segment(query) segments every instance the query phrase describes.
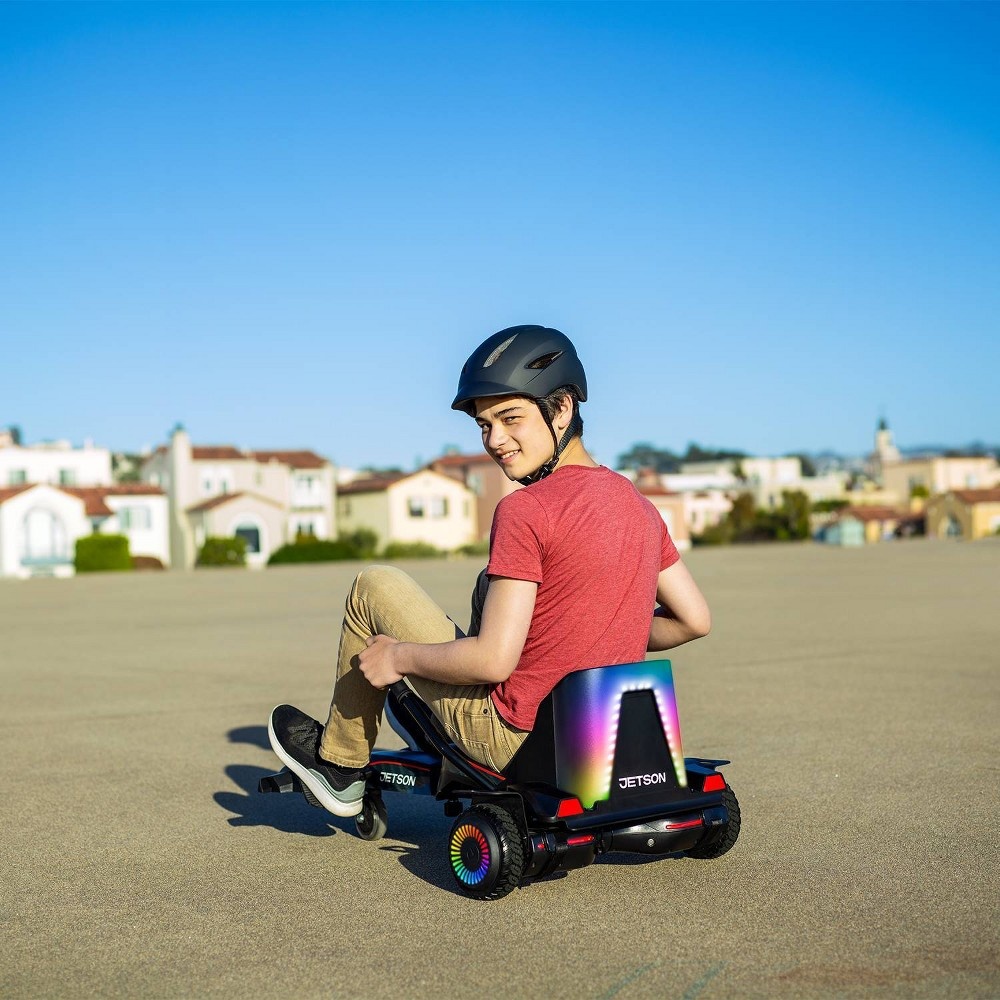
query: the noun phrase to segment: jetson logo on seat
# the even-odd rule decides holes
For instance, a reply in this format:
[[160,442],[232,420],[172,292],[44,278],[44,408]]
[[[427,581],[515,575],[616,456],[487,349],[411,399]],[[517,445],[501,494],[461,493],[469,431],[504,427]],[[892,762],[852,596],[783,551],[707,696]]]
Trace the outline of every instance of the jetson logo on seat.
[[619,786],[622,789],[636,788],[636,787],[666,783],[667,779],[665,771],[618,778]]
[[416,782],[416,775],[384,771],[379,773],[380,782],[384,784],[391,784],[409,786],[415,786]]

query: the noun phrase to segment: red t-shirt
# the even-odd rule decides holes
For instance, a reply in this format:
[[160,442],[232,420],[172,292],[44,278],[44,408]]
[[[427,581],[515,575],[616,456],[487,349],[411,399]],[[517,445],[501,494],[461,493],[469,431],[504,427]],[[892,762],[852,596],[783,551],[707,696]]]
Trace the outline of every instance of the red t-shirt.
[[660,514],[629,480],[605,467],[563,466],[544,480],[503,497],[496,510],[491,533],[488,574],[535,582],[539,584],[533,616],[519,662],[511,676],[492,691],[492,698],[501,716],[518,729],[531,730],[539,704],[565,674],[589,667],[641,661],[645,656],[659,573],[680,558]]

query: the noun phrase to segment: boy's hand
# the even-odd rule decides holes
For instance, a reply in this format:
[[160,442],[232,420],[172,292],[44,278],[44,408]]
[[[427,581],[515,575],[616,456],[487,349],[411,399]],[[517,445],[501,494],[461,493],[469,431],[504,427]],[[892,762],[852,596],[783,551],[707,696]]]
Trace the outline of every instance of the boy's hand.
[[364,676],[373,687],[380,689],[386,688],[403,677],[396,667],[396,648],[399,644],[398,640],[382,635],[366,638],[366,649],[361,651],[358,656],[360,667]]

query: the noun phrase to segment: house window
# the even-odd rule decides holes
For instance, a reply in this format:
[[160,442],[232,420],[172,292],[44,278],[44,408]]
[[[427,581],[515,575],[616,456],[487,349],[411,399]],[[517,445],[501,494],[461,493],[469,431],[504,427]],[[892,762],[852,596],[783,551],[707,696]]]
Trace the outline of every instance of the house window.
[[449,512],[448,498],[443,496],[433,496],[431,497],[410,497],[408,503],[410,517],[419,518],[429,517],[438,519],[447,517]]
[[60,469],[58,475],[59,481],[59,485],[64,486],[72,486],[76,484],[77,478],[75,470],[71,469]]
[[23,527],[23,544],[24,560],[39,562],[67,561],[69,557],[69,547],[66,529],[61,519],[54,512],[41,508],[32,508],[25,516]]
[[260,533],[258,528],[253,525],[241,525],[236,528],[235,533],[236,537],[243,538],[246,543],[246,550],[247,554],[256,554],[260,552]]
[[150,508],[143,506],[122,507],[118,512],[118,519],[120,527],[123,531],[140,530],[149,530],[152,526],[152,520]]
[[477,496],[481,496],[483,492],[483,478],[481,473],[475,472],[473,473],[469,473],[467,479],[467,485]]
[[10,469],[8,475],[8,484],[12,486],[25,484],[27,479],[26,469]]

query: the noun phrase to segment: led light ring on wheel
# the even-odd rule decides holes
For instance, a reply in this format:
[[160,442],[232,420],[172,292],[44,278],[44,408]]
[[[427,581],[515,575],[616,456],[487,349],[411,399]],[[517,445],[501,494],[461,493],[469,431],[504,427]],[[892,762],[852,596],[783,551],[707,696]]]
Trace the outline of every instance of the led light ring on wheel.
[[492,869],[497,869],[499,862],[498,845],[490,843],[490,839],[485,831],[476,822],[466,822],[457,827],[453,833],[450,846],[450,859],[456,877],[463,883],[471,887],[477,887],[486,879]]

